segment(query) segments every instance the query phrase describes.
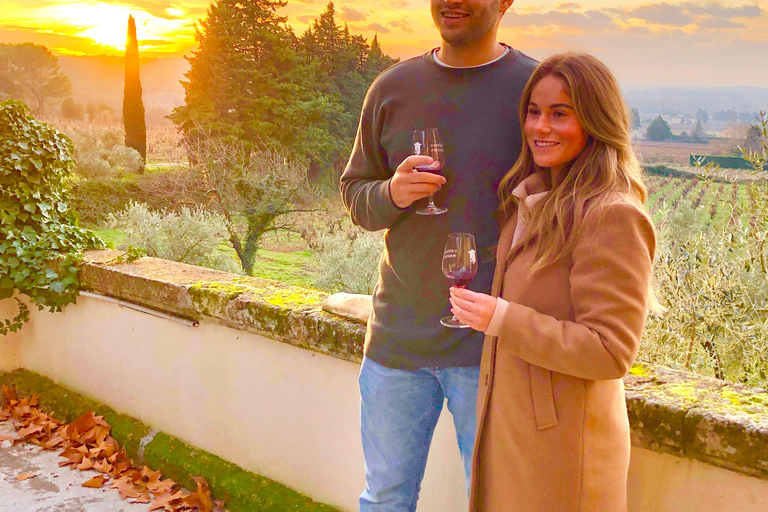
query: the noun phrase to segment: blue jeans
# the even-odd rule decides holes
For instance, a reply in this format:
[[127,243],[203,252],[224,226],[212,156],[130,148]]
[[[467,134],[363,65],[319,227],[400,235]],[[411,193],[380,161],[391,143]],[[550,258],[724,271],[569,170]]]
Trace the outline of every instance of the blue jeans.
[[361,396],[361,426],[366,478],[366,489],[360,496],[360,512],[411,512],[415,511],[433,433],[446,397],[448,408],[453,416],[460,452],[463,459],[467,489],[469,485],[476,427],[476,407],[479,376],[479,367],[422,368],[414,371],[388,368],[364,357],[359,376]]

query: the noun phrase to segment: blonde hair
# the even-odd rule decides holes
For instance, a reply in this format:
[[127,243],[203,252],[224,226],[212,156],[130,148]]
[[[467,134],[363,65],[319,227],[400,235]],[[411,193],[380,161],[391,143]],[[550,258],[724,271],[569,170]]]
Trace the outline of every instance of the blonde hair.
[[501,201],[501,216],[503,221],[508,221],[517,208],[517,198],[511,194],[515,187],[530,175],[542,170],[535,162],[525,134],[524,126],[533,89],[543,77],[554,76],[561,79],[572,102],[578,122],[588,137],[587,145],[552,186],[550,193],[532,213],[521,244],[536,247],[535,258],[531,273],[557,261],[573,250],[587,209],[597,207],[615,193],[632,196],[642,209],[648,191],[642,181],[641,167],[631,147],[629,132],[629,113],[615,78],[605,65],[593,56],[583,53],[565,53],[552,56],[540,63],[531,76],[524,90],[519,111],[522,139],[522,149],[518,160],[502,180],[498,191]]

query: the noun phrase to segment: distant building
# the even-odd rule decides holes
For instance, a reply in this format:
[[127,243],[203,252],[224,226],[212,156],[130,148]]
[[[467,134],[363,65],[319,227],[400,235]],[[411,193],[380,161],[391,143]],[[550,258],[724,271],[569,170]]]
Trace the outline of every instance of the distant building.
[[737,138],[741,137],[740,132],[736,129],[732,127],[729,127],[720,132],[720,136],[726,138]]

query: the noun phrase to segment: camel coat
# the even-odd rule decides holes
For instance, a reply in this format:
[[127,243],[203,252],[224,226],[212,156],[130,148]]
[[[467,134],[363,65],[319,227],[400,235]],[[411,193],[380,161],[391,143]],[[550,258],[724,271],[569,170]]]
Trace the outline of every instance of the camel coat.
[[475,447],[470,504],[470,512],[626,512],[626,485],[630,448],[629,428],[622,377],[627,373],[636,355],[644,325],[655,240],[653,224],[641,208],[628,199],[618,197],[602,207],[602,217],[594,207],[584,216],[583,231],[571,255],[531,275],[529,271],[534,256],[532,248],[517,245],[509,251],[517,222],[517,214],[502,228],[492,293],[509,301],[497,338],[487,335],[482,358],[478,402],[478,433]]

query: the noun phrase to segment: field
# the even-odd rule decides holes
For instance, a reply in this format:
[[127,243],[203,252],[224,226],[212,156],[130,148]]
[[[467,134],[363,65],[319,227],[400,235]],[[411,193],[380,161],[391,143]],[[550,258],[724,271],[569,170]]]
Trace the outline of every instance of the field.
[[653,216],[657,224],[661,219],[661,215],[664,210],[674,210],[684,205],[695,210],[696,224],[702,230],[715,225],[728,219],[733,205],[737,204],[745,208],[750,198],[747,183],[734,183],[694,178],[689,179],[649,175],[645,180],[648,191],[646,206]]

